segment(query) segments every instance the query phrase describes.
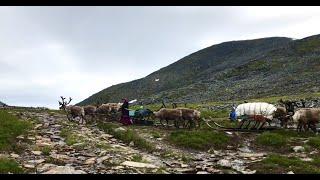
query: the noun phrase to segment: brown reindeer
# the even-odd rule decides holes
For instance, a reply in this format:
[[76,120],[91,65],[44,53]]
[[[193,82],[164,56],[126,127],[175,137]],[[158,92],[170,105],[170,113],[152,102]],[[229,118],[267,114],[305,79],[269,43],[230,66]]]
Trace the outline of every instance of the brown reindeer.
[[277,118],[280,122],[282,127],[287,128],[288,122],[289,121],[291,117],[286,108],[284,107],[277,107],[277,109],[274,113],[274,118]]
[[157,112],[155,112],[153,113],[156,118],[160,119],[160,122],[163,126],[164,124],[162,122],[164,119],[167,123],[167,127],[169,127],[169,121],[172,120],[174,121],[174,124],[177,129],[178,127],[178,122],[182,120],[182,111],[177,109],[170,109],[166,108],[162,108]]
[[181,110],[182,112],[182,119],[186,121],[188,121],[184,123],[189,123],[190,127],[188,128],[191,128],[191,126],[193,123],[196,127],[197,123],[199,128],[200,126],[200,115],[201,115],[200,111],[194,110],[195,109],[183,108],[176,108],[177,110]]
[[79,106],[69,105],[72,100],[71,96],[70,98],[69,96],[69,102],[65,101],[66,97],[65,99],[63,96],[61,96],[62,102],[59,101],[59,102],[60,107],[58,108],[67,112],[67,116],[68,120],[75,119],[73,118],[80,117],[81,119],[80,123],[84,123],[85,118],[84,117],[85,115],[84,108]]
[[95,117],[96,109],[97,109],[96,106],[91,105],[87,105],[83,107],[85,114],[86,117],[87,115],[92,117],[93,119]]
[[318,122],[319,124],[320,114],[320,108],[302,108],[295,112],[295,113],[293,117],[292,116],[294,123],[298,124],[297,125],[297,131],[300,132],[302,131],[302,127],[306,132],[310,127],[314,132],[317,132],[316,125]]

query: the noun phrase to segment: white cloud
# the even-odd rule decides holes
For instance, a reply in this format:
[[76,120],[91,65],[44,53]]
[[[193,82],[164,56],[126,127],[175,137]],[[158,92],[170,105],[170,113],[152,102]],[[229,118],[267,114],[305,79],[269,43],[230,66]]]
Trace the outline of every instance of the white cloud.
[[143,77],[189,54],[211,45],[227,41],[249,39],[276,36],[283,36],[295,38],[301,38],[320,33],[320,7],[315,7],[0,7],[0,101],[10,104],[16,105],[57,107],[60,95],[73,97],[75,103],[109,86]]

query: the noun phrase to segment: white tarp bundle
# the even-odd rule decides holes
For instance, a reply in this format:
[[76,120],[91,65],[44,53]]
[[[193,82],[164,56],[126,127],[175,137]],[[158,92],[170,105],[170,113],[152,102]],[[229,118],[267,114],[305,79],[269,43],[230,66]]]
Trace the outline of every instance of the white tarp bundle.
[[130,104],[137,102],[137,99],[135,99],[128,102]]
[[236,109],[236,116],[238,117],[244,115],[262,115],[265,117],[272,120],[274,113],[277,109],[274,105],[268,103],[260,102],[255,102],[253,103],[246,103],[238,105]]

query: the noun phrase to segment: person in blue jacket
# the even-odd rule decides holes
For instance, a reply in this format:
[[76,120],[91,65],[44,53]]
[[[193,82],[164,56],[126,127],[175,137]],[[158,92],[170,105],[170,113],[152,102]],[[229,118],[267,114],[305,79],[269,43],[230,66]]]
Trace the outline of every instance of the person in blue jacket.
[[236,110],[235,112],[236,109],[234,105],[233,105],[230,113],[229,118],[231,121],[236,121],[237,117],[236,116]]

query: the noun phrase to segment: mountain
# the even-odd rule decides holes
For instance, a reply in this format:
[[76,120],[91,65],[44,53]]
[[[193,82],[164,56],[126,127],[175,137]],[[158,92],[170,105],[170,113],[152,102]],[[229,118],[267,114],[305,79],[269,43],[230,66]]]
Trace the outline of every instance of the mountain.
[[[137,99],[145,103],[151,103],[153,98],[157,101],[164,99],[169,102],[191,102],[220,101],[236,99],[256,98],[261,97],[279,95],[288,95],[312,92],[318,92],[320,89],[319,78],[315,78],[320,75],[320,34],[306,38],[297,40],[285,37],[274,37],[250,40],[236,41],[226,42],[208,47],[187,56],[143,78],[109,87],[89,97],[77,105],[83,105],[95,103],[118,102],[124,97],[131,99]],[[159,78],[159,82],[154,80]]]
[[6,106],[6,104],[0,101],[0,107]]

